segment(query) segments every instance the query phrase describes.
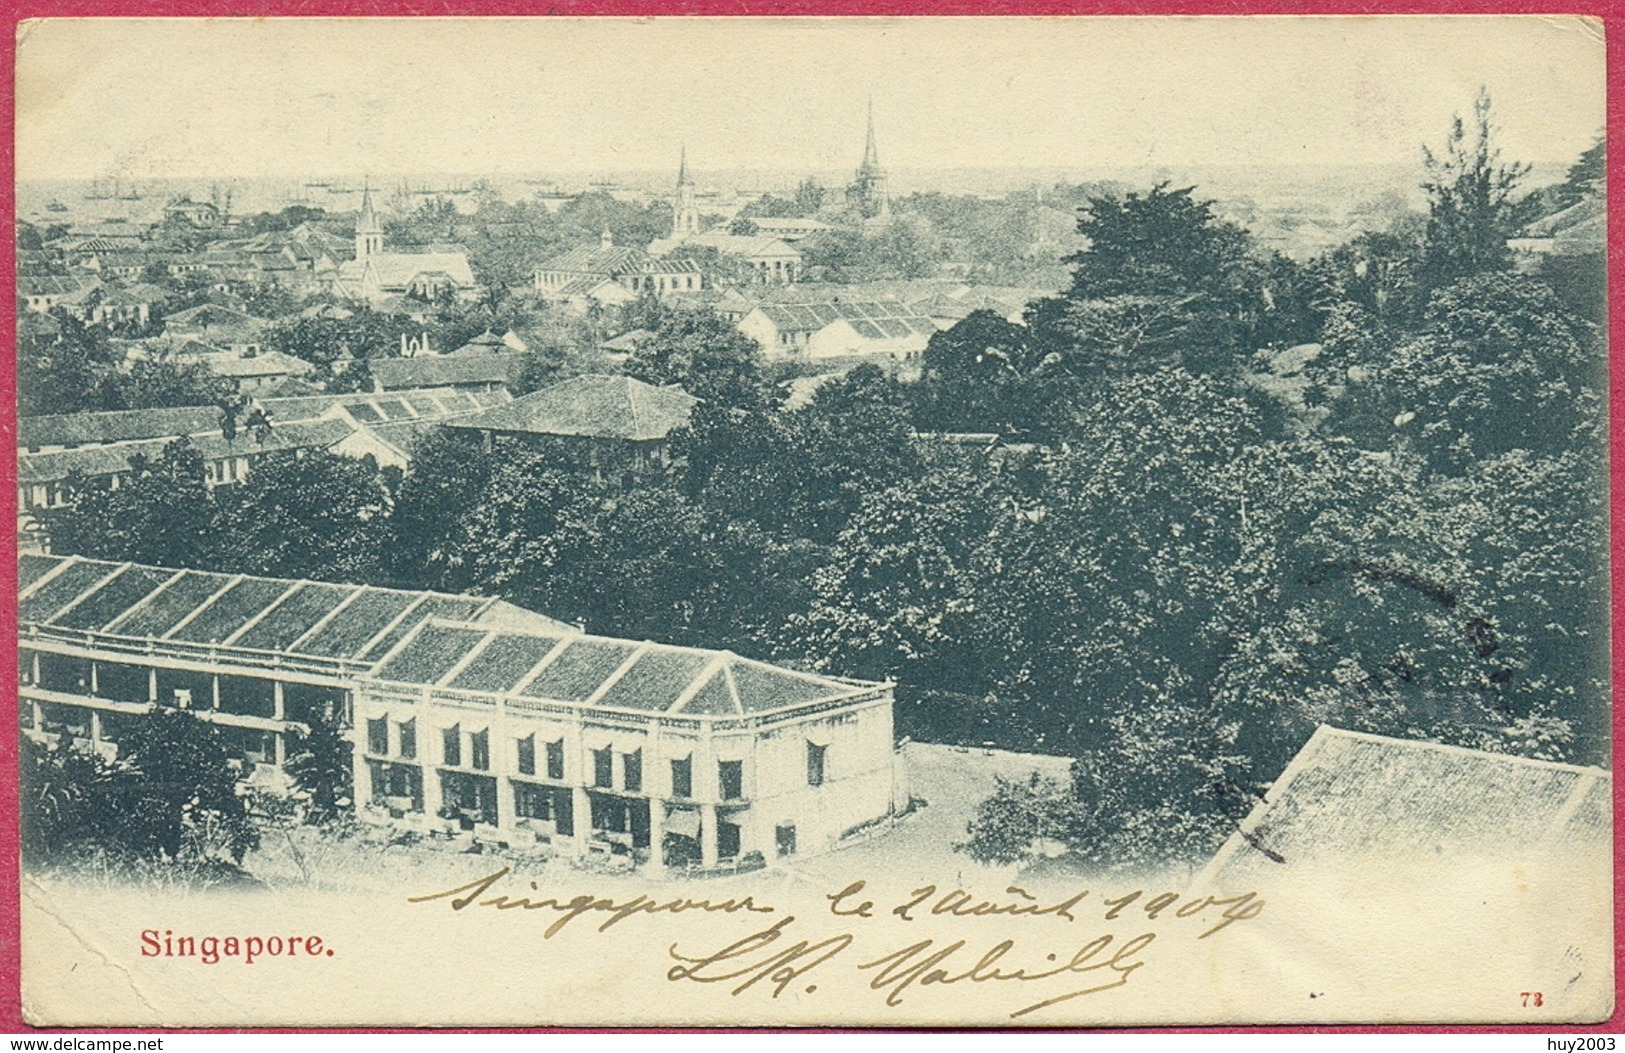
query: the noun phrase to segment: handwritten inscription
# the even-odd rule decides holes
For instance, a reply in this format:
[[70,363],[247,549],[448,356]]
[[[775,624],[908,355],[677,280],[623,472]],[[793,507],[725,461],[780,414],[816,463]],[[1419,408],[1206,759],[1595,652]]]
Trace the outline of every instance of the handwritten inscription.
[[[1137,890],[1109,897],[1085,889],[1061,898],[1044,899],[1014,884],[995,897],[980,897],[967,890],[925,885],[891,902],[858,880],[824,897],[828,917],[803,920],[750,896],[725,898],[664,897],[639,894],[621,898],[594,895],[546,896],[535,882],[527,882],[528,893],[514,895],[508,867],[458,887],[410,898],[412,904],[443,902],[454,911],[478,909],[535,914],[548,919],[541,936],[549,940],[577,919],[591,917],[599,934],[630,920],[693,913],[781,916],[742,937],[734,927],[714,949],[670,944],[666,981],[714,986],[734,997],[759,994],[775,1000],[789,991],[812,996],[826,977],[854,976],[893,1010],[926,988],[995,984],[1018,994],[1008,1016],[1019,1019],[1058,1005],[1126,986],[1161,938],[1184,931],[1201,940],[1260,915],[1266,903],[1254,893],[1223,897]],[[896,943],[897,925],[932,925],[930,932]],[[981,921],[1020,926],[1020,931],[987,933]],[[978,924],[978,932],[941,934],[942,926]],[[1100,931],[1123,926],[1128,932]]]

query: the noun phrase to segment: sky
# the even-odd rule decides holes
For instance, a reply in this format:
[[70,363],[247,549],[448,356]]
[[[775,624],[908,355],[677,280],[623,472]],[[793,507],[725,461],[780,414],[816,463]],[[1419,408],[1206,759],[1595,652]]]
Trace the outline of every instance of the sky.
[[1489,88],[1507,157],[1540,163],[1573,161],[1604,125],[1604,51],[1599,23],[1550,16],[1412,17],[746,19],[109,19],[37,21],[20,29],[17,67],[18,179],[156,178],[624,171],[673,169],[681,145],[696,169],[819,171],[857,165],[867,102],[873,96],[881,161],[894,169],[1034,167],[1079,170],[1134,166],[1416,163],[1421,143],[1441,144],[1454,114],[1468,112],[1479,85]]

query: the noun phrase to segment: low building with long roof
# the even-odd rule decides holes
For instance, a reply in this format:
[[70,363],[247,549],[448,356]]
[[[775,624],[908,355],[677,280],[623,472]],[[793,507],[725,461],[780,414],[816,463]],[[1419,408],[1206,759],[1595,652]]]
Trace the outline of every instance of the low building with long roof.
[[651,867],[717,872],[830,849],[847,833],[893,814],[906,798],[895,768],[892,685],[798,672],[722,651],[588,635],[575,627],[496,599],[172,569],[59,556],[23,556],[19,567],[21,720],[24,733],[43,741],[69,741],[113,756],[132,723],[162,708],[186,709],[219,729],[245,776],[272,788],[287,784],[282,765],[306,730],[318,720],[336,723],[353,743],[356,809],[363,821],[440,836],[574,856],[612,856]]

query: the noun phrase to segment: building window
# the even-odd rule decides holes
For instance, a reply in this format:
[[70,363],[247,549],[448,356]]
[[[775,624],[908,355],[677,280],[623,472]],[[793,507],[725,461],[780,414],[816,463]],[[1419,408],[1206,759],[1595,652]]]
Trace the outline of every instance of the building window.
[[825,767],[827,746],[809,743],[807,745],[807,781],[809,786],[817,787],[823,785],[825,778]]
[[416,751],[415,717],[401,722],[399,726],[399,735],[400,739],[399,756],[404,759],[415,759]]
[[692,758],[685,757],[671,760],[672,795],[676,797],[689,798],[693,796],[692,781]]
[[717,834],[718,856],[722,859],[733,859],[739,856],[741,849],[741,827],[737,824],[722,820],[717,823]]
[[564,741],[561,740],[547,742],[547,778],[561,780],[565,778],[564,750]]
[[550,820],[554,819],[553,790],[546,787],[522,783],[515,783],[515,814],[520,818],[543,820]]
[[742,761],[720,761],[718,767],[719,781],[721,796],[724,800],[735,800],[743,797],[742,778]]
[[471,767],[482,770],[489,770],[490,764],[489,731],[485,730],[470,735],[471,755]]
[[536,763],[535,740],[533,734],[517,740],[518,753],[517,758],[518,770],[521,775],[534,775],[536,771]]
[[613,755],[611,749],[607,748],[592,751],[594,768],[594,786],[604,788],[613,788]]
[[460,766],[462,762],[461,749],[461,735],[460,726],[455,726],[443,730],[442,737],[442,755],[443,763],[448,766]]
[[624,789],[630,792],[642,791],[642,758],[641,749],[622,754],[623,782]]
[[388,756],[388,719],[380,718],[367,720],[368,752],[378,756]]
[[794,855],[796,850],[796,828],[794,824],[779,824],[775,830],[775,839],[777,855],[783,857]]

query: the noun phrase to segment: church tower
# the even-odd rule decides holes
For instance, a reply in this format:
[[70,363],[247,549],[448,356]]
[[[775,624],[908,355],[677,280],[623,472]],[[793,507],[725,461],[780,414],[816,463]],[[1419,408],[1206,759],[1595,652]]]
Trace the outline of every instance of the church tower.
[[680,165],[675,197],[673,205],[673,219],[672,238],[681,239],[700,233],[700,217],[695,197],[695,187],[686,167],[686,144],[680,153]]
[[357,223],[355,238],[355,252],[357,260],[362,260],[374,255],[381,255],[383,251],[383,228],[373,208],[369,187],[364,187],[362,207]]
[[863,159],[855,174],[854,181],[849,191],[849,199],[865,218],[886,217],[889,213],[889,202],[886,176],[878,159],[873,112],[872,97],[869,103],[867,130]]

